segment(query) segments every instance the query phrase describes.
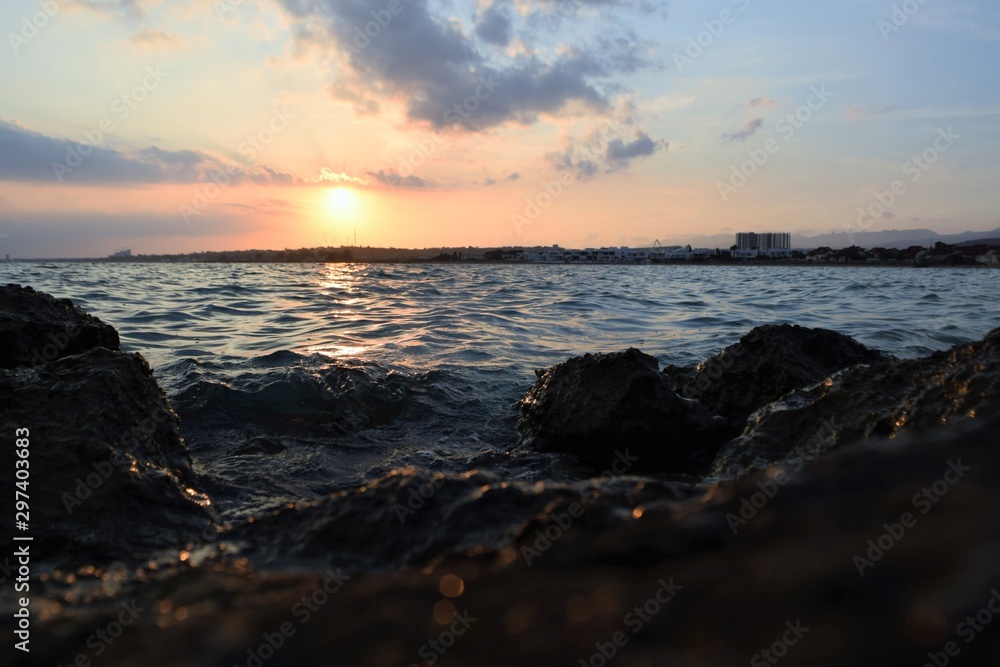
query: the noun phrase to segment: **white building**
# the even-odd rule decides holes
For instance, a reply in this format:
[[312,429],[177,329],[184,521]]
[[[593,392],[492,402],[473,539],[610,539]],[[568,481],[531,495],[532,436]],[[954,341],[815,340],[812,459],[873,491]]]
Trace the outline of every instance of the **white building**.
[[790,239],[790,233],[784,232],[771,232],[765,233],[744,232],[736,234],[736,246],[737,250],[790,250],[791,246]]

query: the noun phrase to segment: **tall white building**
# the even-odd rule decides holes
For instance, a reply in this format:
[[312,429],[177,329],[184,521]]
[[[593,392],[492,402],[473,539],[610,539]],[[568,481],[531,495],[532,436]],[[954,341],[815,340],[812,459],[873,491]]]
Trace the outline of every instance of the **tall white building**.
[[736,234],[736,245],[738,250],[790,250],[790,233],[784,232],[771,232],[765,233],[744,232]]

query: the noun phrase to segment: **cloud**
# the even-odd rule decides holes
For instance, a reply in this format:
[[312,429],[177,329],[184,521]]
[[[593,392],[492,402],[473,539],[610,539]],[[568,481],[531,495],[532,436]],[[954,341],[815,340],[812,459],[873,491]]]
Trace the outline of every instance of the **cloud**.
[[595,160],[589,157],[580,157],[574,148],[571,147],[564,150],[547,154],[546,157],[553,165],[557,170],[573,172],[574,178],[578,180],[588,180],[593,178],[601,172],[601,167]]
[[198,216],[198,224],[187,224],[175,210],[168,212],[143,211],[140,217],[134,212],[75,212],[71,211],[18,213],[0,219],[0,225],[9,235],[0,246],[0,250],[19,258],[102,257],[121,247],[129,247],[135,252],[153,253],[161,252],[165,244],[171,245],[195,239],[194,244],[204,247],[207,239],[223,237],[232,239],[244,234],[266,229],[266,213],[259,210],[237,211],[220,204],[210,208]]
[[653,140],[641,129],[635,130],[636,140],[626,143],[621,137],[623,127],[610,124],[593,131],[582,141],[568,140],[562,150],[547,153],[546,158],[557,170],[573,172],[575,178],[581,180],[589,180],[602,173],[608,174],[627,169],[633,159],[648,157],[660,150],[668,150],[669,144],[662,140]]
[[177,49],[181,48],[184,43],[183,39],[178,35],[171,34],[161,30],[155,29],[143,29],[133,34],[130,40],[132,43],[142,48],[166,50]]
[[48,137],[11,122],[0,120],[0,180],[8,181],[94,185],[118,185],[140,183],[193,183],[206,180],[214,174],[227,173],[231,183],[251,182],[258,183],[289,182],[294,178],[266,167],[247,170],[203,152],[188,150],[172,151],[153,146],[137,150],[124,150],[59,138]]
[[469,31],[458,19],[451,18],[426,0],[407,0],[403,10],[379,24],[372,17],[385,9],[384,0],[280,0],[298,25],[298,39],[338,48],[343,54],[336,81],[329,89],[338,98],[350,102],[361,113],[376,114],[386,102],[402,103],[409,120],[428,124],[437,129],[450,128],[477,133],[508,124],[533,125],[541,115],[557,116],[571,108],[575,112],[607,113],[611,109],[613,95],[620,92],[619,76],[652,65],[646,58],[648,45],[629,33],[602,37],[588,47],[561,45],[559,49],[530,48],[516,56],[484,55],[480,48],[510,38],[511,26],[502,31],[503,10],[492,6],[485,11],[476,30]]
[[376,181],[392,188],[397,188],[418,189],[427,187],[431,185],[429,181],[413,175],[403,177],[393,170],[381,170],[377,172],[369,171],[366,174]]
[[328,168],[322,168],[318,176],[310,178],[304,179],[304,183],[317,185],[336,184],[346,184],[362,186],[369,185],[372,181],[348,175],[345,173],[338,173],[334,172]]
[[606,154],[606,160],[610,162],[628,160],[638,157],[649,156],[653,154],[660,146],[642,131],[637,131],[637,136],[636,140],[627,144],[620,139],[614,139],[608,143]]
[[752,109],[764,107],[773,107],[776,103],[774,100],[762,97],[756,97],[747,101],[745,105],[746,109]]
[[476,35],[486,42],[498,46],[506,46],[511,40],[511,22],[499,1],[493,3],[481,15],[475,29]]
[[51,138],[9,121],[0,120],[0,181],[51,183],[104,186],[165,183],[194,183],[225,180],[228,184],[323,186],[342,184],[364,187],[377,183],[394,188],[431,188],[437,183],[412,175],[404,177],[392,170],[367,171],[365,178],[323,169],[314,177],[301,177],[274,169],[264,164],[258,164],[251,168],[245,168],[197,150],[168,150],[154,145],[135,150],[105,148],[67,139]]
[[[520,177],[520,173],[514,172],[503,178],[502,180],[510,182],[516,182]],[[484,185],[488,187],[496,184],[499,180],[492,178],[488,178],[484,180]]]
[[747,123],[743,128],[736,132],[729,134],[723,136],[725,143],[730,143],[736,141],[744,141],[755,134],[760,129],[763,124],[763,118],[756,118],[747,122]]

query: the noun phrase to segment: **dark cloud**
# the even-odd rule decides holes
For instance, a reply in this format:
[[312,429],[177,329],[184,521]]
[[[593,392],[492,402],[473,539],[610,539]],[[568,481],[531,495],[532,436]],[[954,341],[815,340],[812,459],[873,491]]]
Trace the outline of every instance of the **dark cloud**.
[[606,154],[606,160],[610,162],[628,160],[638,157],[649,156],[656,152],[662,145],[651,139],[648,135],[641,131],[637,131],[637,138],[632,142],[626,144],[620,139],[614,139],[608,143]]
[[498,46],[506,46],[511,40],[511,21],[499,1],[493,3],[481,15],[475,29],[476,35],[486,42]]
[[763,125],[763,118],[756,118],[747,122],[747,124],[740,130],[731,134],[723,135],[724,143],[730,143],[736,141],[744,141],[755,134]]
[[520,177],[520,174],[517,172],[513,172],[504,179],[512,182],[516,182]]
[[368,171],[367,175],[376,181],[392,188],[403,188],[416,189],[428,187],[432,184],[426,180],[414,175],[402,176],[393,170],[379,170],[378,172]]
[[145,212],[141,214],[104,212],[88,213],[60,212],[16,214],[0,218],[0,230],[8,234],[0,248],[3,252],[18,258],[102,257],[121,247],[129,247],[135,252],[154,253],[166,251],[193,237],[200,239],[196,245],[204,245],[204,239],[215,237],[232,237],[266,228],[268,224],[247,213],[262,213],[258,210],[237,211],[220,204],[207,209],[197,217],[197,224],[186,224],[184,218],[177,212],[161,213]]
[[607,124],[602,130],[595,130],[588,138],[581,142],[571,142],[565,149],[545,155],[549,162],[559,171],[571,171],[577,179],[586,180],[594,177],[601,173],[607,174],[627,169],[633,159],[648,157],[660,150],[666,150],[670,147],[667,141],[651,139],[642,129],[635,129],[635,140],[627,143],[620,137],[625,128],[620,125]]
[[171,151],[155,146],[133,151],[101,147],[101,134],[95,134],[96,145],[43,135],[11,122],[0,120],[0,180],[10,181],[45,182],[91,185],[116,185],[140,183],[194,183],[207,180],[214,174],[227,174],[230,183],[236,184],[248,181],[259,183],[292,183],[296,178],[261,165],[257,171],[248,171],[204,153],[190,150]]
[[484,186],[488,187],[493,185],[497,183],[496,179],[491,178],[487,178],[484,182]]
[[576,180],[589,180],[601,172],[601,168],[593,158],[587,155],[580,155],[580,151],[577,146],[571,146],[563,150],[550,153],[545,156],[557,170],[572,173]]
[[[400,11],[380,21],[373,20],[387,6],[383,0],[281,0],[293,15],[298,17],[304,40],[317,41],[315,24],[319,23],[331,43],[346,52],[346,69],[330,91],[366,113],[376,113],[382,100],[403,98],[410,120],[425,122],[437,129],[452,127],[477,132],[510,123],[532,124],[543,114],[555,115],[571,104],[603,114],[612,108],[612,95],[621,90],[614,78],[649,65],[644,56],[645,48],[633,35],[604,36],[593,46],[564,48],[555,56],[523,55],[510,59],[487,59],[478,48],[486,39],[476,31],[468,33],[458,21],[432,12],[427,0],[407,0]],[[504,11],[491,5],[480,24],[490,40],[501,38],[500,20],[489,18]]]

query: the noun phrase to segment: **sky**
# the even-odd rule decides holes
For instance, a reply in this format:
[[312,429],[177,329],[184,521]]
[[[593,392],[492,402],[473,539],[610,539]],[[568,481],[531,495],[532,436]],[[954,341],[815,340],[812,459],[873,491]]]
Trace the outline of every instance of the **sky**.
[[0,20],[0,253],[22,258],[103,256],[125,247],[142,254],[353,244],[401,247],[528,245],[633,246],[736,231],[786,231],[802,234],[920,228],[948,234],[1000,228],[1000,8],[994,0],[714,0],[705,1],[545,0],[3,0]]

